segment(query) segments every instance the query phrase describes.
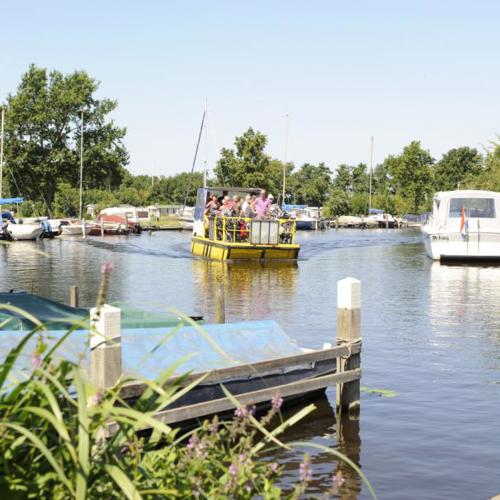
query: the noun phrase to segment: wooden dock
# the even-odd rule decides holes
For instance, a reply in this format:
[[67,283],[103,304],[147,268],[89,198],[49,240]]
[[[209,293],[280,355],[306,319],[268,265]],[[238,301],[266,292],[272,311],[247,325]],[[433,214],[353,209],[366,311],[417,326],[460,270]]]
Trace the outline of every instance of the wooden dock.
[[[336,402],[338,410],[357,411],[360,406],[361,350],[362,344],[360,326],[361,282],[352,278],[347,278],[337,283],[337,326],[335,346],[300,354],[222,368],[202,373],[193,373],[184,378],[172,377],[165,382],[165,387],[181,380],[181,386],[185,387],[203,376],[203,385],[219,388],[237,379],[240,383],[255,378],[262,382],[267,380],[269,385],[253,391],[249,382],[248,389],[233,395],[239,405],[267,405],[273,397],[280,396],[286,401],[296,400],[336,385]],[[91,380],[99,391],[115,386],[122,376],[122,363],[120,309],[104,304],[97,318],[95,309],[90,312],[95,317],[91,339]],[[170,424],[179,424],[236,409],[234,399],[222,396],[165,409],[154,416],[161,421]],[[289,383],[279,383],[285,374],[291,373],[298,368],[314,368],[328,362],[334,369],[325,375],[304,377]],[[147,387],[144,383],[131,383],[121,387],[120,397],[131,402],[140,397]],[[223,293],[219,289],[218,294],[217,322],[224,322]]]

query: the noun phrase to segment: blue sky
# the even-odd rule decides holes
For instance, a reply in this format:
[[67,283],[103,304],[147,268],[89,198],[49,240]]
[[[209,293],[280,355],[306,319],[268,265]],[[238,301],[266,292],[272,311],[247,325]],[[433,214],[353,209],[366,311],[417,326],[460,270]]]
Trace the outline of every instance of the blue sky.
[[437,158],[451,147],[486,144],[500,132],[500,36],[498,28],[500,1],[303,1],[143,1],[13,1],[0,0],[0,45],[0,100],[16,89],[21,76],[30,63],[67,72],[82,68],[102,83],[98,95],[119,99],[119,107],[112,118],[128,129],[126,144],[131,154],[130,171],[155,175],[166,175],[189,170],[206,97],[209,105],[208,138],[208,163],[213,166],[221,147],[230,147],[235,137],[251,126],[269,135],[268,151],[273,157],[284,158],[285,114],[289,115],[288,159],[296,163],[325,161],[332,169],[341,163],[369,162],[371,136],[375,136],[375,162],[400,151],[411,140],[418,139]]

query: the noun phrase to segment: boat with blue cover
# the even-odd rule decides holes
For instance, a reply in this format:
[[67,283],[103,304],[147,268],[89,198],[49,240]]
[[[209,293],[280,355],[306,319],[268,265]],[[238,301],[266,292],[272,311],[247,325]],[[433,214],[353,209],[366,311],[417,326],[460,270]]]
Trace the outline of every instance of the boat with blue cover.
[[[158,328],[123,328],[121,334],[122,370],[125,377],[156,379],[168,368],[176,365],[174,379],[189,373],[188,377],[182,381],[184,385],[204,374],[206,379],[166,408],[170,411],[185,407],[191,408],[224,398],[223,386],[236,396],[315,379],[320,381],[314,389],[296,394],[291,400],[302,399],[323,393],[329,382],[321,383],[326,376],[336,372],[336,359],[329,349],[314,351],[302,349],[294,343],[275,321],[265,320],[199,326],[187,325],[182,327]],[[82,329],[73,332],[62,344],[58,350],[59,356],[81,365],[88,372],[90,363],[90,354],[88,350],[88,330]],[[17,361],[15,372],[19,377],[20,372],[30,372],[32,368],[31,353],[36,350],[37,337],[32,337]],[[9,351],[20,342],[20,332],[6,330],[1,333],[0,362],[5,359]],[[132,403],[144,391],[144,386],[134,384],[123,388],[121,396]],[[66,333],[62,330],[50,330],[44,336],[49,347],[53,345]]]

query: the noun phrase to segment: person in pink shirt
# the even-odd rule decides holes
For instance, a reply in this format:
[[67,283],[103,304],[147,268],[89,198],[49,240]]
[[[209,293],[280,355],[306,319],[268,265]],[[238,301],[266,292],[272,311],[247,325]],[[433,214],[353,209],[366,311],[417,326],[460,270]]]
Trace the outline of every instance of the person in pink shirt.
[[257,215],[255,216],[258,218],[263,218],[267,216],[271,202],[267,197],[265,189],[262,189],[258,198],[256,198],[253,204],[253,208]]

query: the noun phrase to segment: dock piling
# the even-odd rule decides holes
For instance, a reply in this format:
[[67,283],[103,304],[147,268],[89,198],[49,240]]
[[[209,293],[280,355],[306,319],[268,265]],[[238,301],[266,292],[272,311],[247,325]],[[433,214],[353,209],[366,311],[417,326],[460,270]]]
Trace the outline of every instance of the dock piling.
[[215,323],[221,324],[225,323],[225,304],[224,287],[223,283],[219,283],[216,287],[216,295],[215,300],[216,298],[215,309]]
[[[337,345],[347,344],[352,345],[357,343],[361,343],[360,319],[361,315],[361,282],[353,278],[346,278],[337,282],[337,331],[336,335]],[[337,408],[341,410],[359,410],[360,404],[360,379],[345,383],[337,384],[336,391],[336,400]],[[357,353],[352,353],[346,358],[339,358],[338,363],[337,372],[339,373],[360,368],[361,361],[359,352]]]
[[78,307],[78,286],[75,285],[70,287],[70,306],[76,308]]
[[121,312],[119,308],[105,304],[98,309],[93,307],[90,312],[91,322],[90,346],[91,350],[91,363],[90,376],[93,383],[98,390],[101,391],[114,386],[122,375],[121,346]]

